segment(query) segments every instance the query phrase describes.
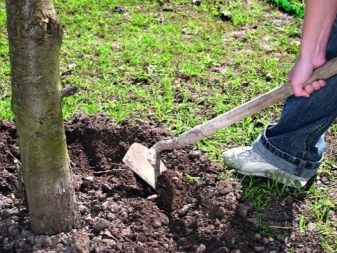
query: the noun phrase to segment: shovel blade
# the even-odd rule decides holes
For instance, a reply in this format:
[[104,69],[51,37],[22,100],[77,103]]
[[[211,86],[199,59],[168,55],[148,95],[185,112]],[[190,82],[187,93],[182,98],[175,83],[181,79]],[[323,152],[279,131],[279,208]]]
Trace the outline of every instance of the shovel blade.
[[149,149],[145,146],[141,144],[137,143],[133,143],[125,155],[123,159],[123,162],[129,167],[139,176],[153,188],[156,189],[156,184],[158,176],[164,171],[168,169],[167,168],[161,160],[160,162],[160,166],[159,170],[152,166],[152,165],[148,160],[148,155]]

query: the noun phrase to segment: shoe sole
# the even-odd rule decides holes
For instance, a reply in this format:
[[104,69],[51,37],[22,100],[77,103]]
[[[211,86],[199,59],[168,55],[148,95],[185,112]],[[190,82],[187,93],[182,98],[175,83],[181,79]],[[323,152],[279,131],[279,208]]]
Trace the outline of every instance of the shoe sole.
[[298,185],[299,183],[301,188],[303,187],[307,184],[308,180],[304,179],[292,179],[289,177],[295,177],[292,175],[287,175],[287,173],[283,172],[282,171],[280,175],[280,172],[274,171],[274,173],[268,172],[269,171],[261,172],[247,172],[236,169],[235,170],[236,172],[243,175],[249,176],[253,176],[267,178],[291,187],[298,187]]

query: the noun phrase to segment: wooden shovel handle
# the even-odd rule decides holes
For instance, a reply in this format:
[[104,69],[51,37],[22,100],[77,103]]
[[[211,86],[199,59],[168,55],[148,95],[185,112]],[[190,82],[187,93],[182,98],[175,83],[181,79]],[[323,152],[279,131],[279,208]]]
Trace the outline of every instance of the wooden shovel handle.
[[[151,148],[151,153],[157,153],[166,150],[171,150],[181,148],[196,143],[200,140],[212,134],[218,130],[233,124],[278,102],[293,94],[292,85],[288,82],[281,86],[257,97],[250,101],[245,103],[202,124],[198,125],[175,138],[168,140],[164,140],[157,143]],[[314,71],[310,77],[304,85],[304,86],[316,80],[325,79],[337,74],[337,58],[335,58]]]

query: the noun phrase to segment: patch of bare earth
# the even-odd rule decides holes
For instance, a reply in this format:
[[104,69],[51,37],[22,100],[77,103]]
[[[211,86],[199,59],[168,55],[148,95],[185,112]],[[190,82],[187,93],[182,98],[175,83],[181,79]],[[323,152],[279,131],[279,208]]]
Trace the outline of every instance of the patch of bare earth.
[[[245,186],[235,179],[219,180],[218,173],[224,170],[222,165],[210,162],[202,152],[189,148],[162,153],[162,159],[170,170],[160,176],[158,190],[154,191],[139,178],[121,161],[132,142],[139,142],[149,147],[162,138],[170,138],[171,134],[160,125],[150,122],[139,122],[135,124],[125,121],[116,126],[111,118],[101,115],[90,117],[79,113],[72,121],[65,123],[69,152],[73,166],[73,175],[79,213],[78,223],[72,231],[50,236],[33,234],[29,227],[29,217],[25,206],[12,196],[17,196],[17,180],[13,157],[19,158],[16,130],[14,124],[0,121],[0,252],[178,252],[216,253],[263,252],[287,252],[291,249],[297,252],[322,252],[320,236],[315,235],[315,228],[304,233],[299,232],[297,226],[297,216],[306,211],[304,202],[289,195],[273,203],[264,212],[263,225],[257,215],[251,201],[243,198],[241,191]],[[265,225],[273,229],[274,236],[267,236],[260,232]],[[187,180],[184,173],[201,179],[198,183]]]

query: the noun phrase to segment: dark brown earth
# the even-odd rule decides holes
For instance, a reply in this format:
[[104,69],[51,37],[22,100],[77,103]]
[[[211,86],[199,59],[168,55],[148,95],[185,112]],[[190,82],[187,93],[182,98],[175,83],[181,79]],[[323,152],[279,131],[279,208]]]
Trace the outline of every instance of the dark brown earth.
[[[262,211],[263,219],[258,215],[261,211],[255,210],[252,200],[244,198],[242,192],[248,182],[234,178],[220,179],[218,173],[224,171],[222,164],[210,162],[201,151],[190,148],[162,153],[162,159],[170,170],[160,176],[158,190],[154,191],[132,172],[121,160],[131,144],[137,142],[150,146],[159,140],[171,137],[171,133],[158,124],[151,122],[139,122],[135,124],[125,121],[117,126],[111,118],[101,115],[90,117],[79,113],[71,122],[65,123],[69,151],[73,167],[73,175],[79,210],[79,220],[77,226],[72,231],[51,236],[35,235],[29,230],[29,218],[25,205],[20,205],[19,200],[12,197],[17,195],[17,181],[13,157],[19,158],[19,154],[15,124],[0,121],[0,252],[147,252],[210,252],[214,253],[265,252],[323,252],[320,236],[315,234],[315,228],[300,232],[298,228],[298,217],[307,213],[304,196],[298,196],[288,189],[281,199],[275,200]],[[186,173],[194,177],[200,177],[199,183],[186,179]],[[331,143],[335,140],[335,136],[329,135],[327,140]],[[328,155],[335,155],[330,148]],[[336,219],[336,210],[331,218]],[[253,182],[258,184],[260,179]],[[322,179],[321,184],[327,183]]]

